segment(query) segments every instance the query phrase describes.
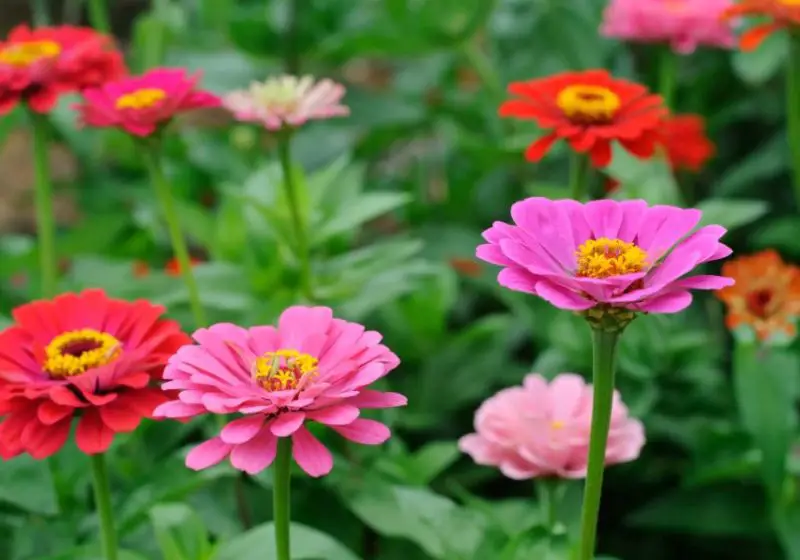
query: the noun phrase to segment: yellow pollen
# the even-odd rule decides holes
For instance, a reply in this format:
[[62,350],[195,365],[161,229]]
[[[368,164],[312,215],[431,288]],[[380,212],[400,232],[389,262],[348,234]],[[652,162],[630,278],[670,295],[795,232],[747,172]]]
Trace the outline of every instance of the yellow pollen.
[[66,377],[79,375],[90,369],[107,364],[118,358],[122,353],[122,346],[119,340],[109,334],[91,329],[83,329],[65,332],[55,337],[45,349],[45,360],[42,368],[53,377]]
[[117,109],[135,109],[137,110],[149,108],[168,97],[164,90],[156,88],[143,88],[127,94],[123,95],[117,99],[115,105]]
[[559,92],[556,101],[557,106],[562,110],[566,117],[577,123],[584,124],[600,124],[610,122],[620,108],[621,102],[617,94],[605,87],[588,85],[572,85],[566,87]]
[[603,238],[588,240],[577,248],[576,252],[577,260],[577,277],[603,278],[639,272],[648,266],[647,253],[635,245],[618,239]]
[[252,369],[252,374],[254,378],[261,386],[269,391],[292,390],[301,388],[303,383],[317,375],[318,360],[310,355],[287,349],[282,349],[274,352],[268,352],[257,358]]
[[61,46],[56,42],[44,40],[45,41],[33,41],[13,44],[0,51],[0,62],[13,66],[22,67],[28,66],[42,59],[53,58],[57,56],[61,53]]
[[778,0],[779,3],[788,6],[800,6],[800,0]]
[[551,422],[551,428],[555,430],[560,430],[564,428],[565,427],[565,423],[563,421],[559,420],[555,420]]

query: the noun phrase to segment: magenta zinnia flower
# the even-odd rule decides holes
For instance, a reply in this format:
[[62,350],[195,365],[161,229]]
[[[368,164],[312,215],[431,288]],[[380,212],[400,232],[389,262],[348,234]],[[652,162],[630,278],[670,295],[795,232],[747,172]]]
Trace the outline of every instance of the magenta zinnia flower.
[[552,200],[535,197],[515,203],[510,211],[515,225],[497,222],[482,234],[488,243],[478,247],[477,256],[484,261],[504,267],[498,276],[499,284],[510,289],[535,294],[561,309],[583,311],[599,305],[636,311],[659,313],[675,313],[687,307],[692,301],[691,289],[716,290],[733,284],[733,279],[711,275],[684,276],[701,264],[721,259],[729,255],[732,250],[718,240],[727,231],[719,225],[705,226],[691,233],[701,219],[700,210],[663,206],[648,207],[644,200],[617,201],[603,200],[582,204],[573,200]]
[[[504,389],[485,401],[476,412],[474,423],[476,432],[462,437],[458,447],[478,464],[497,467],[506,476],[513,479],[526,479],[543,476],[556,476],[566,478],[581,478],[586,476],[593,398],[592,387],[579,375],[563,372],[549,382],[539,374],[526,375],[523,385]],[[608,465],[631,461],[637,458],[645,442],[644,429],[639,421],[628,416],[628,410],[615,390],[612,405],[611,422],[604,462]]]
[[327,474],[332,469],[332,455],[304,426],[308,420],[327,425],[347,439],[364,444],[381,444],[389,438],[390,430],[380,422],[359,418],[360,409],[398,407],[406,404],[406,398],[400,394],[371,390],[367,387],[400,364],[398,358],[382,344],[380,334],[357,324],[334,318],[329,308],[296,306],[283,311],[277,326],[260,326],[247,329],[230,324],[218,324],[196,331],[193,336],[198,344],[182,347],[170,361],[164,373],[164,389],[180,391],[178,400],[163,404],[156,411],[157,415],[173,418],[185,418],[209,412],[217,414],[244,414],[225,426],[218,436],[195,447],[186,458],[187,467],[197,470],[207,468],[228,457],[235,468],[251,474],[257,473],[269,466],[275,458],[278,438],[292,437],[293,458],[305,472],[315,477]]
[[345,91],[345,87],[328,79],[317,82],[310,76],[298,77],[286,75],[251,84],[248,89],[231,92],[223,98],[223,105],[234,114],[236,120],[259,123],[267,129],[273,131],[286,127],[297,127],[310,120],[349,115],[349,108],[341,104]]
[[156,68],[140,76],[129,77],[116,81],[107,83],[97,88],[83,91],[84,102],[73,106],[80,114],[80,120],[85,125],[96,127],[113,127],[120,128],[133,135],[143,137],[150,136],[172,120],[177,114],[191,110],[220,106],[220,99],[209,92],[197,89],[198,75],[188,76],[183,69]]

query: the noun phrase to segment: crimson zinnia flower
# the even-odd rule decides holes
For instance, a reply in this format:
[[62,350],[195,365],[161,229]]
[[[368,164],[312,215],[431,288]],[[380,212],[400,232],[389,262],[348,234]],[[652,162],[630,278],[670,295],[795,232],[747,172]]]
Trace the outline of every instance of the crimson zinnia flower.
[[724,21],[744,16],[751,16],[764,17],[771,20],[754,26],[740,36],[740,48],[744,51],[753,51],[770,35],[777,30],[796,28],[800,25],[800,0],[743,0],[727,9],[721,17]]
[[115,47],[112,39],[89,28],[66,26],[40,28],[31,30],[27,25],[21,25],[13,29],[6,40],[0,42],[0,115],[7,113],[20,102],[26,102],[35,112],[46,113],[55,105],[59,95],[97,86],[109,80],[115,79],[126,73],[122,55]]
[[652,94],[642,85],[614,78],[604,70],[590,70],[581,72],[566,72],[544,78],[509,84],[509,92],[520,97],[505,102],[499,109],[500,116],[535,120],[540,127],[552,131],[530,145],[524,155],[532,162],[540,161],[557,139],[564,138],[576,152],[589,154],[595,167],[604,167],[611,162],[611,141],[619,141],[625,149],[641,159],[653,156],[660,121],[666,113],[660,96]]
[[133,431],[143,418],[150,418],[156,406],[168,400],[167,396],[150,383],[160,379],[167,359],[189,340],[175,321],[161,319],[164,308],[142,300],[130,302],[108,298],[103,291],[94,289],[77,294],[63,294],[51,300],[37,301],[16,308],[13,313],[15,324],[0,333],[0,413],[5,417],[0,426],[0,456],[6,459],[25,452],[40,460],[56,453],[68,439],[73,418],[79,417],[75,441],[80,450],[88,454],[103,453],[109,446],[116,433]]
[[690,114],[683,115],[672,115],[664,119],[659,134],[659,142],[664,146],[670,166],[673,170],[680,169],[686,169],[697,173],[715,152],[715,146],[706,135],[704,121],[701,116]]

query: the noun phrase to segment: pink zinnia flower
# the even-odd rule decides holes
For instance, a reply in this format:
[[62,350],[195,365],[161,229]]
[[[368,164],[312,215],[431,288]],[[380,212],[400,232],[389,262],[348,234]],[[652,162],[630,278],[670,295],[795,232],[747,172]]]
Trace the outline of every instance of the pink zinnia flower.
[[478,247],[476,255],[482,260],[504,267],[498,276],[499,283],[509,289],[535,294],[559,308],[580,311],[602,306],[654,313],[675,313],[689,306],[692,300],[691,289],[716,290],[733,284],[733,279],[711,275],[684,276],[701,264],[721,259],[729,255],[732,250],[718,240],[727,231],[719,225],[705,226],[691,233],[701,219],[700,210],[663,206],[648,207],[644,200],[615,201],[601,200],[582,204],[573,200],[552,200],[535,197],[516,202],[510,211],[515,225],[497,222],[482,234],[488,243]]
[[294,76],[287,75],[269,79],[264,82],[253,82],[249,89],[231,92],[223,98],[223,105],[234,114],[235,118],[241,121],[256,122],[262,124],[266,129],[274,131],[285,127],[297,127],[309,120],[320,119],[349,115],[349,108],[341,104],[345,91],[345,87],[327,79],[316,82],[309,76],[298,78]]
[[188,76],[185,70],[159,68],[151,70],[140,76],[129,77],[113,82],[109,82],[97,88],[84,91],[84,102],[73,107],[79,112],[83,124],[95,127],[112,127],[121,128],[130,134],[142,137],[151,135],[170,122],[173,117],[182,112],[202,108],[216,107],[220,105],[219,98],[208,92],[196,89],[199,75]]
[[78,449],[90,455],[106,451],[117,433],[133,431],[143,418],[150,418],[156,406],[169,399],[154,383],[158,381],[169,357],[181,346],[191,342],[176,322],[162,318],[164,308],[142,300],[131,302],[109,298],[100,290],[87,290],[79,294],[63,294],[51,300],[34,301],[16,308],[13,313],[15,324],[0,333],[0,412],[4,417],[0,427],[0,456],[6,459],[24,452],[39,460],[56,453],[69,437],[74,419],[78,419],[75,434]]
[[[485,401],[476,412],[474,424],[476,432],[462,437],[458,446],[478,464],[497,467],[507,477],[519,480],[543,476],[557,476],[565,478],[584,478],[586,473],[592,411],[593,394],[591,385],[587,385],[582,376],[563,372],[549,383],[541,375],[531,374],[525,377],[523,385],[504,389]],[[637,458],[645,442],[644,428],[638,420],[629,417],[627,408],[615,390],[605,461],[607,465],[631,461]]]
[[315,477],[327,474],[333,465],[331,453],[304,427],[308,420],[327,425],[347,439],[364,444],[381,444],[389,438],[390,430],[380,422],[359,418],[360,409],[398,407],[406,404],[406,398],[399,394],[369,390],[369,385],[387,374],[399,364],[398,358],[381,343],[381,335],[360,325],[334,318],[329,308],[296,306],[283,311],[277,326],[260,326],[247,329],[230,324],[218,324],[196,331],[193,337],[199,344],[182,347],[170,361],[164,375],[164,389],[180,391],[179,399],[160,406],[155,413],[163,417],[185,418],[209,412],[217,414],[244,414],[225,426],[218,436],[195,447],[186,458],[187,466],[196,470],[205,469],[229,457],[234,468],[255,475],[274,461],[278,438],[291,436],[294,459],[305,472]]
[[730,0],[612,0],[605,11],[601,32],[606,36],[637,42],[668,42],[677,53],[686,54],[693,52],[698,45],[731,48],[736,45],[736,38],[729,24],[721,20],[722,13],[734,3]]

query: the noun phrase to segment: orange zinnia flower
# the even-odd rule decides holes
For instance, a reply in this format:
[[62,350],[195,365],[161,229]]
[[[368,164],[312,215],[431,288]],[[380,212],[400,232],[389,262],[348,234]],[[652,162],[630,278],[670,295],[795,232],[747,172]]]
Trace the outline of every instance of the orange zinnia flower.
[[772,21],[756,25],[741,35],[740,40],[740,48],[744,51],[750,51],[756,49],[769,35],[778,30],[800,26],[800,0],[742,0],[737,4],[731,6],[721,16],[723,20],[727,20],[744,16],[759,16],[768,18]]
[[604,167],[611,162],[611,141],[618,140],[624,148],[637,157],[648,158],[653,155],[660,121],[666,114],[661,97],[652,94],[642,85],[614,78],[604,70],[591,70],[580,72],[565,72],[544,78],[510,84],[508,90],[521,98],[507,101],[499,109],[500,116],[533,119],[540,127],[552,131],[530,145],[524,155],[532,162],[540,161],[557,139],[564,138],[576,152],[589,154],[595,167]]
[[777,334],[784,334],[793,337],[797,333],[793,320],[800,315],[800,268],[784,263],[777,252],[770,249],[752,255],[739,257],[725,263],[722,268],[722,274],[735,279],[736,283],[717,292],[718,297],[725,303],[728,309],[726,324],[730,330],[742,326],[750,326],[760,340],[766,340]]
[[672,115],[664,119],[659,133],[659,141],[664,146],[669,163],[672,169],[687,169],[698,173],[706,161],[715,154],[715,146],[706,135],[703,118],[698,115],[686,114],[684,115]]

